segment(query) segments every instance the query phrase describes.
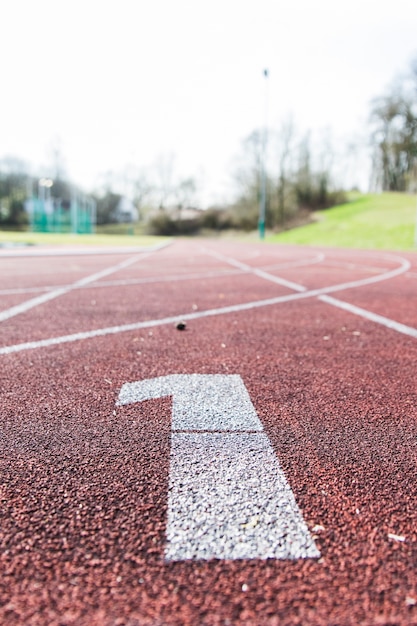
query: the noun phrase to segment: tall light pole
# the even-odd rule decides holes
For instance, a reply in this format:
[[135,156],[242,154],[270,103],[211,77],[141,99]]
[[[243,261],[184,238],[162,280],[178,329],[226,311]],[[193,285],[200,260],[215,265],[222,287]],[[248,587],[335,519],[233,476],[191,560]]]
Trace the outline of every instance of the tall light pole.
[[51,189],[53,185],[53,180],[49,178],[41,178],[38,182],[38,187],[39,195],[40,199],[44,202],[50,199]]
[[260,239],[265,239],[265,225],[267,186],[266,163],[267,137],[268,109],[268,84],[269,70],[264,68],[263,75],[265,80],[264,109],[264,124],[262,132],[261,147],[260,179],[260,196],[259,219],[259,235]]

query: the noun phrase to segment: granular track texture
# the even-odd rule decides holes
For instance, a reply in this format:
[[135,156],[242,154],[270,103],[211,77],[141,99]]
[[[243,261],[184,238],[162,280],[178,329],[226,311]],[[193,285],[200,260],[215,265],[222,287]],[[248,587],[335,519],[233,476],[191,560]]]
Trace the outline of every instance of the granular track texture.
[[[417,624],[417,393],[416,384],[417,342],[411,331],[417,328],[417,255],[363,251],[326,250],[217,242],[179,241],[92,284],[20,312],[0,323],[3,348],[116,326],[116,332],[0,353],[0,454],[1,480],[0,543],[0,623],[9,626],[251,626]],[[174,374],[240,375],[320,554],[318,558],[166,561],[165,557],[169,487],[172,397],[166,396],[120,406],[116,401],[125,382],[148,380]],[[13,262],[7,258],[7,272],[0,272],[0,295],[3,312],[36,296],[30,288],[74,283],[134,255],[58,257],[52,283],[50,259],[21,257],[16,264],[16,286],[29,292],[11,297]],[[330,295],[411,328],[409,335],[302,293],[351,281],[358,284]],[[141,322],[189,315],[185,331],[179,333],[174,322],[143,328]],[[260,271],[300,286],[300,290],[268,280]],[[208,250],[249,267],[232,266]],[[382,280],[383,275],[403,266],[401,274]],[[284,298],[276,303],[258,304],[273,298]],[[364,282],[379,275],[380,282]],[[168,284],[160,278],[172,276]]]

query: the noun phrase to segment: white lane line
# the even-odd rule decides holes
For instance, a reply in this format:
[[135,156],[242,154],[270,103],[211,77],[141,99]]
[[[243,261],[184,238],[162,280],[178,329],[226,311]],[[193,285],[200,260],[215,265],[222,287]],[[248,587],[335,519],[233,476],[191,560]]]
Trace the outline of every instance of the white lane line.
[[327,259],[326,266],[327,267],[343,268],[343,269],[363,271],[370,272],[379,273],[388,271],[389,270],[385,267],[369,266],[355,263],[351,262],[347,262],[339,261],[332,259]]
[[[417,330],[413,328],[380,315],[326,295],[321,295],[317,294],[318,299],[331,305],[345,310],[391,329],[409,336],[417,338]],[[369,278],[342,284],[328,288],[324,293],[330,293],[344,289],[363,286],[391,278],[404,273],[410,269],[411,263],[406,259],[391,255],[382,257],[393,259],[400,261],[400,266],[391,271],[383,270],[381,274]],[[265,272],[255,270],[247,266],[248,270],[264,279],[274,282],[276,277]],[[223,257],[223,261],[233,264],[245,265],[227,257]],[[293,289],[300,291],[304,291],[306,287],[293,283]],[[307,291],[310,296],[314,296],[314,291]],[[220,258],[220,254],[214,253],[216,257]],[[210,251],[203,249],[206,253],[210,254]]]
[[301,294],[291,294],[266,300],[251,302],[214,309],[183,314],[140,322],[97,329],[90,331],[86,331],[40,340],[28,342],[7,346],[0,348],[0,354],[8,354],[24,350],[41,348],[65,343],[69,343],[92,338],[136,330],[151,328],[164,325],[172,324],[181,320],[188,321],[201,318],[243,311],[294,300],[300,298],[308,297],[310,294],[305,292]]
[[47,292],[40,296],[33,298],[22,303],[0,312],[0,322],[4,321],[18,315],[26,312],[31,309],[44,303],[68,293],[75,289],[80,288],[133,264],[144,257],[149,256],[150,252],[127,259],[122,262],[98,272],[83,278],[69,285]]
[[227,270],[197,273],[178,275],[179,274],[156,277],[148,277],[133,279],[124,279],[109,281],[102,281],[87,285],[76,287],[72,285],[60,285],[39,287],[10,289],[0,290],[0,296],[5,295],[14,295],[38,292],[44,292],[68,287],[75,288],[97,288],[123,286],[169,282],[175,282],[200,279],[205,278],[216,278],[244,273],[240,270]]
[[280,277],[277,277],[262,270],[250,266],[237,260],[205,248],[202,248],[202,251],[209,255],[225,262],[246,272],[248,272],[275,283],[289,288],[296,291],[306,291],[305,287],[287,280]]
[[31,349],[35,349],[108,335],[171,324],[181,320],[187,321],[201,318],[240,312],[306,298],[315,297],[386,280],[394,277],[407,271],[409,267],[409,262],[401,257],[394,257],[401,262],[401,266],[381,275],[328,287],[255,301],[208,310],[176,315],[165,318],[109,327],[40,340],[7,346],[0,348],[0,355],[13,353]]
[[41,293],[53,290],[63,287],[67,285],[55,285],[53,286],[31,287],[14,288],[4,289],[0,290],[0,296],[14,295],[18,295],[20,294],[24,295],[32,293]]
[[266,271],[269,270],[274,270],[294,268],[308,266],[321,263],[325,260],[325,256],[322,252],[313,257],[280,263],[278,264],[272,264],[258,268]]
[[67,247],[57,248],[37,248],[36,246],[25,248],[19,248],[15,249],[11,248],[3,249],[0,248],[0,259],[21,258],[34,257],[32,258],[52,257],[75,256],[89,256],[102,255],[139,254],[150,251],[157,251],[172,244],[172,241],[168,241],[152,246],[137,246],[115,247],[103,247],[71,248]]
[[[148,277],[133,279],[128,279],[109,281],[100,281],[88,286],[88,288],[94,288],[122,286],[141,284],[168,282],[173,282],[206,278],[214,278],[247,273],[249,271],[235,268],[235,270],[221,269],[223,270],[197,273],[168,275],[157,277]],[[324,260],[325,254],[319,254],[313,258],[266,266],[258,269],[265,270],[274,270],[298,267],[320,263]],[[0,296],[44,292],[66,287],[69,285],[48,285],[50,286],[20,288],[0,289]]]
[[362,308],[329,296],[324,295],[318,297],[318,299],[331,305],[379,324],[403,334],[416,338],[417,338],[417,329],[408,326]]
[[197,280],[209,278],[220,278],[223,276],[229,276],[243,273],[241,271],[233,270],[223,270],[219,271],[213,271],[200,273],[167,275],[158,277],[147,277],[140,279],[132,279],[116,281],[106,281],[100,282],[92,286],[93,288],[113,286],[126,286],[138,284],[154,284],[166,282],[178,282],[192,280]]
[[225,256],[214,253],[208,249],[204,249],[205,253],[215,256],[236,267],[240,267],[246,271],[255,274],[268,281],[287,286],[295,291],[308,293],[317,295],[359,287],[390,279],[406,272],[410,269],[411,264],[407,259],[393,255],[384,255],[383,258],[394,260],[400,264],[398,267],[388,271],[385,271],[378,275],[352,281],[314,290],[307,290],[304,286],[281,278],[263,271],[257,269]]
[[[222,559],[285,559],[318,558],[320,554],[315,545],[278,460],[260,421],[241,377],[237,375],[183,375],[179,374],[126,384],[122,386],[117,404],[122,405],[173,395],[167,535],[165,557],[167,561]],[[195,430],[186,433],[178,430]]]

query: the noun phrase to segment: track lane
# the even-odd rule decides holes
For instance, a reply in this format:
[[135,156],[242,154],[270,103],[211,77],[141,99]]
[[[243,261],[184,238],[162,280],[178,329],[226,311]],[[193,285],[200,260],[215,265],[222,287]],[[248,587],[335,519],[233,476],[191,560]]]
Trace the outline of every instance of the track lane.
[[[177,282],[144,284],[140,285],[140,292],[136,286],[117,287],[117,297],[109,297],[107,288],[91,293],[78,290],[61,296],[59,300],[44,304],[37,309],[22,315],[0,325],[0,340],[11,339],[18,343],[28,340],[42,340],[50,337],[85,332],[97,333],[106,332],[106,324],[111,323],[111,328],[120,327],[120,333],[126,325],[142,324],[173,323],[182,319],[191,319],[207,314],[207,311],[224,310],[231,306],[241,306],[245,303],[276,297],[277,291],[285,297],[288,293],[288,289],[277,287],[266,282],[260,282],[252,276],[233,276],[233,283],[230,277],[211,279],[190,280],[182,283],[180,300],[177,296],[178,289]],[[167,317],[159,318],[162,309]]]
[[[168,624],[237,622],[254,623],[261,614],[263,623],[274,624],[273,615],[282,623],[374,623],[375,616],[408,620],[412,615],[405,599],[414,595],[410,575],[413,570],[414,479],[415,463],[411,442],[416,440],[413,364],[417,354],[414,342],[400,340],[387,363],[385,349],[381,352],[385,330],[363,321],[342,331],[345,315],[316,301],[300,307],[296,302],[278,319],[259,309],[249,321],[243,312],[234,316],[232,330],[226,320],[203,320],[183,334],[167,327],[154,330],[152,337],[144,332],[54,348],[47,361],[39,351],[14,356],[10,366],[20,372],[19,390],[10,388],[3,414],[10,425],[4,440],[8,447],[3,452],[9,478],[8,502],[14,513],[3,529],[9,546],[7,583],[15,609],[30,623],[30,609],[52,624],[73,611],[73,623],[116,623],[116,619],[158,620]],[[182,372],[239,372],[243,377],[310,528],[322,527],[316,531],[322,562],[228,562],[163,564],[170,400],[156,400],[132,407],[114,408],[116,396],[123,382],[176,371],[180,362]],[[50,589],[43,602],[37,593],[27,597],[20,584],[28,575],[40,590]],[[389,534],[405,535],[406,543],[389,540]],[[67,535],[59,528],[68,518]],[[335,368],[334,354],[345,368]],[[43,537],[55,538],[48,549]],[[385,593],[373,592],[375,581]],[[398,379],[398,364],[406,371]],[[6,615],[13,624],[13,610]],[[13,539],[18,524],[18,542]]]
[[67,294],[73,290],[95,282],[137,262],[141,258],[138,256],[126,259],[116,265],[108,267],[96,273],[84,277],[69,285],[52,290],[49,290],[45,293],[30,299],[14,307],[0,311],[0,322],[4,321],[38,306]]
[[396,279],[392,284],[388,282],[379,287],[370,285],[366,291],[359,289],[353,289],[348,292],[338,294],[339,298],[352,304],[352,305],[365,308],[376,315],[381,314],[387,317],[414,328],[417,328],[417,290],[415,284],[407,278],[408,274],[404,274]]
[[[417,341],[318,301],[293,295],[298,299],[275,305],[192,319],[182,334],[171,324],[112,335],[1,356],[2,418],[1,457],[3,466],[1,540],[0,618],[8,624],[75,624],[79,625],[154,624],[335,624],[416,623],[416,490],[415,485],[417,424],[415,374]],[[237,374],[241,375],[322,556],[299,561],[259,560],[165,563],[164,555],[166,525],[171,399],[158,399],[120,408],[115,403],[123,383],[178,373]],[[182,283],[177,284],[176,302],[183,302]]]
[[[227,314],[236,310],[248,310],[262,306],[269,306],[299,298],[313,297],[363,286],[390,279],[407,271],[410,264],[407,260],[392,256],[391,261],[397,262],[397,267],[388,271],[357,280],[331,285],[324,288],[307,291],[303,286],[283,281],[288,288],[298,289],[298,295],[286,295],[263,299],[251,300],[237,304],[229,304],[218,308],[218,298],[222,299],[226,296],[222,291],[214,293],[213,308],[193,313],[185,312],[180,313],[171,309],[171,315],[165,318],[153,319],[116,325],[89,330],[81,328],[80,331],[67,335],[56,336],[49,339],[41,339],[42,332],[41,328],[37,328],[38,338],[34,338],[35,342],[24,342],[19,345],[7,346],[0,350],[0,354],[33,347],[83,339],[104,334],[112,334],[143,327],[150,327],[161,324],[172,323],[177,319],[191,320],[204,316]],[[229,258],[234,263],[240,265],[240,269],[245,269],[268,282],[276,282],[276,277],[255,269],[251,270],[249,266]],[[113,318],[113,313],[118,311],[126,316],[128,312],[117,298],[112,308],[110,303],[106,302],[104,314]],[[152,290],[150,299],[159,308],[161,301],[173,303],[175,298],[167,298],[164,290],[161,300],[157,292]],[[64,314],[48,315],[47,329],[50,330],[49,321],[52,317],[65,323],[66,307]],[[240,295],[240,290],[235,291],[229,280],[229,290],[224,290],[230,296],[234,292]],[[87,301],[86,311],[96,304],[96,299]],[[181,245],[178,252],[175,248],[174,259],[181,255]],[[75,300],[76,306],[79,307],[80,298],[78,295]],[[41,326],[46,317],[40,313]],[[194,302],[191,307],[199,307]],[[170,257],[170,265],[174,262]],[[29,319],[30,327],[33,321]],[[132,315],[134,310],[130,306]],[[385,254],[384,261],[388,258]],[[92,313],[86,317],[89,319]],[[378,318],[374,317],[374,322]],[[330,299],[328,303],[332,303]]]

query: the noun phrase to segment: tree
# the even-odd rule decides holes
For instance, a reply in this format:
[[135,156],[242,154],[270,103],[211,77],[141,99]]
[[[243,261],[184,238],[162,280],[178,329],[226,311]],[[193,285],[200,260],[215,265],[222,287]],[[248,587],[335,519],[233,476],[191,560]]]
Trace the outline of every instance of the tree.
[[141,215],[142,217],[146,206],[151,200],[154,189],[152,184],[150,181],[148,176],[145,171],[141,170],[142,171],[137,172],[135,176],[132,181],[132,195],[133,201],[135,205],[138,209],[140,217]]
[[[371,138],[374,154],[373,160],[374,176],[383,190],[392,191],[407,191],[416,181],[417,157],[417,58],[412,61],[409,76],[396,80],[387,92],[372,101],[371,117],[372,131]],[[411,90],[408,82],[411,76]]]
[[96,204],[97,224],[106,224],[115,222],[114,217],[118,205],[121,199],[121,195],[110,190],[107,190],[104,195],[95,197]]
[[[255,229],[258,223],[261,179],[262,139],[263,130],[255,130],[243,140],[241,153],[239,156],[234,178],[237,189],[238,195],[232,209],[235,219],[236,226],[248,230]],[[270,227],[270,204],[267,193],[266,212],[266,222]],[[268,180],[267,185],[267,189],[271,188]]]
[[[292,120],[288,118],[277,133],[270,129],[269,134],[275,146],[275,162],[268,163],[267,176],[267,200],[266,223],[269,228],[285,228],[292,222],[308,219],[306,212],[327,207],[346,201],[345,194],[334,188],[331,175],[333,156],[329,133],[322,134],[319,143],[319,158],[313,158],[309,131],[297,144],[297,137]],[[243,143],[241,156],[235,177],[240,193],[233,207],[235,226],[248,230],[256,229],[259,209],[262,133],[254,130]]]
[[310,133],[307,133],[301,141],[298,148],[298,166],[295,178],[295,189],[297,198],[298,206],[303,207],[311,207],[313,202],[312,183],[311,155],[310,142]]
[[34,182],[29,175],[27,166],[25,162],[13,156],[9,156],[3,158],[0,162],[0,225],[19,228],[27,225],[27,215],[25,211],[24,204],[28,194],[28,189],[32,186]]
[[160,155],[155,162],[154,167],[156,182],[154,189],[157,199],[157,204],[159,209],[165,209],[173,200],[173,190],[174,188],[173,177],[175,158],[174,154],[170,154]]
[[179,209],[190,208],[195,202],[197,189],[197,185],[196,180],[192,177],[181,179],[174,189],[174,193],[177,203]]
[[291,163],[294,152],[294,145],[295,133],[294,124],[292,118],[288,118],[282,125],[280,130],[277,135],[278,169],[277,192],[277,223],[282,226],[286,220],[287,210],[294,211],[294,196],[291,183],[292,172]]

